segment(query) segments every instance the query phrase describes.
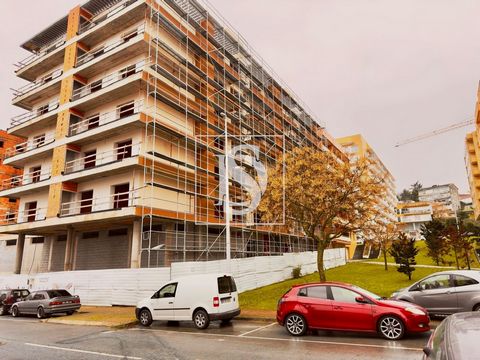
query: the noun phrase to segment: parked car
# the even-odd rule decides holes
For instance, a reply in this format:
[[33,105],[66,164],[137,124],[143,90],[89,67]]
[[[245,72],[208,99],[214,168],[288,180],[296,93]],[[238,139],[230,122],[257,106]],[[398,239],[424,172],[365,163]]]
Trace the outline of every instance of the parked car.
[[208,274],[204,275],[194,275],[173,280],[168,282],[150,297],[139,302],[136,309],[136,315],[142,326],[150,326],[153,320],[157,320],[178,321],[193,320],[195,326],[200,329],[206,329],[209,325],[210,321],[216,320],[220,320],[225,323],[229,321],[240,314],[237,289],[234,279],[231,275],[225,274]]
[[422,279],[411,286],[397,291],[392,294],[391,298],[405,301],[417,304],[427,309],[430,315],[447,315],[459,312],[480,311],[480,271],[470,270],[453,270],[435,273]]
[[72,295],[66,290],[58,289],[60,290],[45,290],[32,292],[22,301],[17,302],[11,306],[11,314],[15,317],[26,314],[35,314],[40,319],[53,314],[62,313],[66,313],[67,315],[71,315],[81,307],[80,298]]
[[429,330],[429,318],[426,310],[419,306],[400,301],[390,300],[385,300],[379,296],[354,285],[336,282],[326,282],[324,283],[313,283],[294,286],[279,300],[277,308],[277,320],[280,325],[285,326],[288,333],[294,336],[304,335],[308,329],[337,330],[371,332],[377,332],[386,339],[395,340],[402,338],[406,332],[411,333],[424,332]]
[[10,310],[11,306],[16,302],[24,299],[30,294],[29,290],[25,289],[7,289],[5,290],[0,290],[0,316],[7,315]]
[[424,360],[475,360],[480,359],[480,347],[477,345],[480,338],[480,312],[464,312],[455,314],[445,318],[430,337],[426,347],[424,347]]

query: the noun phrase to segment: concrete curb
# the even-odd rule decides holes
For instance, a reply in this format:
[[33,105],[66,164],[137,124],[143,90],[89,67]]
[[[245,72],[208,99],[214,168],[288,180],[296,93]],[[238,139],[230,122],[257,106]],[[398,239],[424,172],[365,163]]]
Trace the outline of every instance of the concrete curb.
[[55,319],[49,318],[51,319],[45,319],[41,322],[48,323],[61,324],[68,325],[91,326],[100,326],[120,329],[128,327],[137,324],[139,320],[130,321],[117,324],[113,324],[108,322],[96,321],[79,320],[59,319]]

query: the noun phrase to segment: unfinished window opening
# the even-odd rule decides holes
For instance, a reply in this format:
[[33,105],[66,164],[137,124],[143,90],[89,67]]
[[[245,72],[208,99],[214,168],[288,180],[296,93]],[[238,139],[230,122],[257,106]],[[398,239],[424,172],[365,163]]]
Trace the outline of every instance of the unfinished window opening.
[[97,114],[90,116],[87,120],[87,124],[88,130],[94,129],[95,128],[99,126],[100,117],[99,114]]
[[96,163],[96,149],[84,153],[84,169],[92,168],[95,167]]
[[126,42],[135,37],[138,35],[138,29],[134,29],[134,30],[124,34],[122,37],[122,39],[125,43]]
[[80,214],[92,213],[93,197],[93,190],[89,190],[81,192],[80,210]]
[[135,112],[135,105],[134,101],[131,101],[131,102],[117,106],[117,118],[121,118],[119,119],[133,115]]
[[114,185],[113,188],[114,197],[114,201],[113,208],[115,209],[119,209],[130,206],[129,205],[129,183],[125,183],[125,184]]
[[36,219],[37,206],[37,202],[35,201],[31,202],[29,202],[25,204],[25,213],[27,220],[27,222],[34,222]]
[[40,134],[42,135],[38,135],[33,138],[33,143],[36,148],[40,147],[45,144],[45,134]]
[[102,89],[102,80],[100,80],[92,82],[90,88],[90,92],[93,93]]
[[132,156],[132,140],[130,139],[125,141],[117,143],[116,145],[116,149],[117,161],[127,158],[128,158]]
[[34,167],[30,168],[30,172],[31,180],[32,183],[36,183],[40,181],[41,171],[41,167],[39,166]]
[[136,70],[136,65],[130,65],[120,71],[121,73],[121,78],[124,79],[134,74],[135,74]]

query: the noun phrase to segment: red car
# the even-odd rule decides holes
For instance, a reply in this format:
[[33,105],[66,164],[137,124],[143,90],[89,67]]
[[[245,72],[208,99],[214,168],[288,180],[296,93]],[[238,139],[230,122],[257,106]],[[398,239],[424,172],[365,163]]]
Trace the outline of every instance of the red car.
[[356,286],[337,282],[326,282],[297,285],[293,287],[279,300],[277,310],[277,320],[280,325],[284,326],[289,333],[294,336],[304,335],[308,329],[342,330],[349,331],[377,332],[385,338],[391,340],[396,340],[402,338],[406,332],[410,333],[425,332],[430,330],[427,310],[417,305],[401,301],[383,299],[379,296]]

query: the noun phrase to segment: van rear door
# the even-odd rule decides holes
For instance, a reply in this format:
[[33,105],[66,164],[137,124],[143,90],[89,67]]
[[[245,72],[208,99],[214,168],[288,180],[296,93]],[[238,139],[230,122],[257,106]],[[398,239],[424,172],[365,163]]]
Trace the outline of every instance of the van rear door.
[[218,313],[222,313],[227,311],[234,310],[239,308],[238,299],[238,295],[236,285],[234,279],[230,276],[225,275],[217,278],[218,294],[218,305],[214,304],[214,308],[218,309]]

